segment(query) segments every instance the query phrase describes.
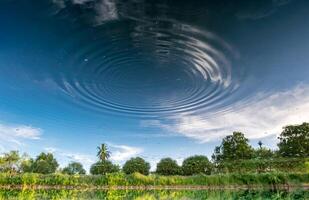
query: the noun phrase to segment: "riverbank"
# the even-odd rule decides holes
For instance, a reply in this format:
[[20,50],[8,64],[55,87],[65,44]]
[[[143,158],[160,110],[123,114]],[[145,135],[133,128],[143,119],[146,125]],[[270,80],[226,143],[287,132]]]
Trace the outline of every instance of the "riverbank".
[[52,185],[1,185],[0,190],[26,190],[24,189],[31,190],[71,190],[88,191],[95,190],[93,191],[108,190],[106,191],[113,190],[137,190],[141,191],[164,190],[171,190],[175,191],[179,190],[181,191],[185,190],[187,191],[194,190],[192,191],[199,190],[277,190],[292,191],[296,189],[309,190],[309,183],[303,183],[301,184],[295,184],[291,185],[287,184],[267,185],[230,185],[214,186],[192,185],[186,185],[164,186],[74,186]]
[[309,179],[309,173],[264,173],[230,174],[201,175],[189,176],[165,176],[153,175],[145,176],[138,173],[127,175],[120,173],[115,173],[104,175],[75,175],[53,174],[46,175],[29,173],[31,174],[2,174],[0,176],[0,183],[1,187],[8,187],[13,188],[24,187],[61,188],[67,189],[74,188],[96,188],[100,189],[121,188],[126,189],[130,188],[134,189],[140,187],[146,189],[151,188],[155,189],[176,188],[174,189],[185,187],[189,189],[191,188],[202,189],[238,187],[242,188],[263,187],[275,187],[282,186],[287,187],[304,186],[308,187]]

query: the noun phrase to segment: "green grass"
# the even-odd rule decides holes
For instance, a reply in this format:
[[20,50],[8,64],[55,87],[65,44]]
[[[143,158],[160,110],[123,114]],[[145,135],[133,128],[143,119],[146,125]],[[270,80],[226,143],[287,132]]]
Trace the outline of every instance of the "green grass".
[[302,190],[288,191],[280,191],[254,190],[250,191],[242,190],[235,191],[227,190],[214,190],[192,191],[184,191],[186,190],[179,191],[165,190],[157,191],[145,191],[131,190],[127,191],[123,190],[92,190],[88,191],[72,190],[27,190],[0,190],[0,200],[6,200],[10,199],[14,200],[19,199],[29,200],[42,199],[51,199],[55,200],[72,199],[93,199],[97,200],[101,199],[118,200],[124,199],[129,200],[140,200],[171,199],[175,200],[194,199],[223,199],[227,200],[229,199],[233,200],[237,199],[258,200],[262,200],[266,199],[271,200],[284,200],[307,199],[309,198],[309,191]]
[[214,186],[244,185],[260,185],[293,184],[309,183],[309,173],[273,173],[249,173],[243,174],[231,173],[233,174],[199,175],[186,177],[182,176],[163,176],[153,175],[145,176],[137,173],[130,175],[126,175],[122,173],[115,173],[104,176],[96,175],[98,176],[88,175],[73,175],[75,176],[60,174],[52,174],[48,175],[36,174],[10,174],[0,173],[0,185],[26,185],[33,186],[37,185],[56,186],[160,186],[191,185]]

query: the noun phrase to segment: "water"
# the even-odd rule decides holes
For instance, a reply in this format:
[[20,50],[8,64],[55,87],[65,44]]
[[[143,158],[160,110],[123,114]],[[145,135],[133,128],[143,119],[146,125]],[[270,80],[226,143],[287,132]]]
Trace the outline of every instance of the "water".
[[[282,59],[275,62],[267,56],[272,52],[274,58],[285,58],[285,51],[278,57],[276,51],[280,54],[281,48],[290,42],[283,39],[288,36],[294,38],[294,34],[306,35],[308,29],[303,21],[307,4],[303,1],[298,2],[265,0],[261,3],[248,3],[237,1],[235,5],[229,1],[218,3],[203,1],[190,2],[186,1],[171,2],[138,0],[134,1],[110,0],[93,1],[53,0],[36,1],[32,4],[27,0],[16,1],[12,0],[3,0],[1,4],[1,26],[6,27],[1,34],[1,44],[5,46],[0,53],[5,64],[1,69],[14,65],[19,72],[23,71],[26,77],[39,83],[52,85],[59,95],[58,99],[85,109],[103,113],[144,118],[149,117],[198,116],[205,120],[216,115],[227,113],[236,108],[246,107],[253,103],[252,98],[257,99],[256,92],[267,92],[278,89],[291,82],[308,82],[302,76],[309,73],[304,67],[307,60],[290,53],[288,62]],[[303,41],[295,39],[294,44],[299,44],[295,50],[303,52],[308,46],[306,37],[301,37]],[[292,30],[287,25],[290,12],[300,23],[299,27]],[[292,62],[294,69],[303,69],[304,74],[295,76],[290,70]],[[293,79],[284,81],[288,72]],[[272,81],[282,81],[281,85],[274,85]],[[276,36],[285,37],[276,41]],[[276,73],[280,66],[281,74]],[[16,59],[18,63],[10,63]],[[10,10],[17,10],[13,14]],[[296,60],[301,63],[295,65]],[[287,29],[288,33],[281,30]]]
[[298,190],[289,192],[287,191],[120,191],[116,190],[106,191],[86,191],[64,190],[42,190],[38,191],[24,190],[20,191],[16,190],[0,190],[0,199],[55,199],[53,200],[60,199],[109,199],[111,200],[130,199],[152,200],[157,199],[174,200],[180,199],[184,200],[215,199],[222,199],[226,200],[230,199],[267,200],[293,200],[297,199],[302,200],[309,198],[309,192],[307,191]]

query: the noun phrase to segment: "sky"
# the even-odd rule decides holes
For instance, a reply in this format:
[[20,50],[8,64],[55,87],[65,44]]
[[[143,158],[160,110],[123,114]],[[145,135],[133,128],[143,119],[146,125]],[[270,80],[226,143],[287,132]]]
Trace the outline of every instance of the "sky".
[[156,162],[165,157],[172,157],[181,163],[183,159],[191,155],[206,155],[210,157],[214,149],[224,137],[235,131],[242,131],[253,146],[260,140],[269,148],[275,150],[278,136],[285,125],[309,122],[309,2],[305,0],[277,0],[243,1],[239,0],[201,1],[134,0],[130,1],[113,0],[1,0],[0,6],[0,152],[18,150],[34,157],[43,151],[54,153],[62,168],[70,161],[82,162],[87,169],[96,161],[96,146],[106,142],[112,153],[111,160],[120,165],[133,156],[141,156],[151,163],[153,171]]

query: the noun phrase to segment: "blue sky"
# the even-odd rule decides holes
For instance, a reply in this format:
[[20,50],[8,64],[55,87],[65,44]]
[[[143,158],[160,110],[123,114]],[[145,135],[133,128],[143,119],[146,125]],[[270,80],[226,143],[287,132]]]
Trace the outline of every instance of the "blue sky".
[[215,146],[219,144],[221,139],[234,131],[243,131],[255,147],[259,139],[270,148],[276,148],[276,137],[284,125],[301,123],[309,120],[309,42],[308,1],[263,1],[264,3],[247,3],[237,0],[234,4],[218,5],[200,1],[190,4],[183,1],[176,3],[165,1],[152,2],[148,1],[127,2],[110,0],[95,1],[89,0],[53,0],[39,1],[23,0],[19,1],[5,0],[0,3],[0,127],[0,152],[16,149],[34,156],[43,151],[53,152],[63,166],[70,161],[80,161],[88,168],[96,159],[96,147],[101,143],[107,143],[112,152],[112,161],[121,164],[132,156],[142,156],[153,165],[162,157],[172,157],[180,163],[187,156],[197,154],[211,155]]

